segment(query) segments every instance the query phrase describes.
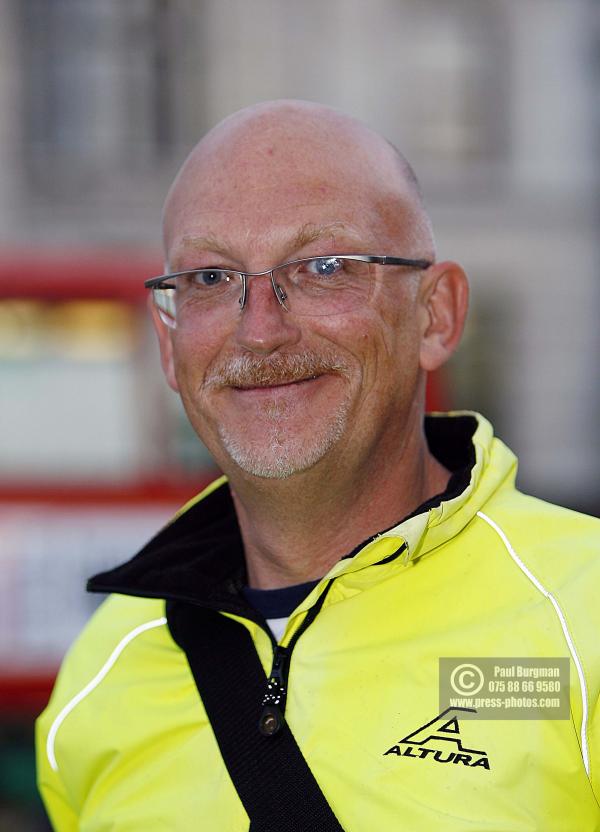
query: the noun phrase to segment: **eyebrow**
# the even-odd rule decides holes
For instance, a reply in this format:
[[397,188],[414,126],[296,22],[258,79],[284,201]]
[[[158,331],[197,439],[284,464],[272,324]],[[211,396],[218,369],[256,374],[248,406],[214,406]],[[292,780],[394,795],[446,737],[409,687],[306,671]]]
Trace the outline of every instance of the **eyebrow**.
[[[348,233],[349,229],[343,222],[335,222],[324,225],[316,225],[312,223],[306,223],[297,233],[291,242],[291,250],[295,251],[331,233],[339,231]],[[353,236],[351,233],[349,236]]]
[[[291,252],[295,252],[304,247],[330,234],[341,231],[352,237],[357,236],[342,222],[335,222],[327,224],[319,225],[312,223],[305,223],[289,241],[288,247]],[[181,238],[179,250],[173,259],[176,260],[184,255],[188,250],[209,251],[229,258],[234,247],[228,245],[211,234],[197,236],[193,235],[185,235]]]
[[179,254],[185,253],[188,249],[209,250],[227,257],[230,253],[230,248],[217,240],[217,238],[209,234],[205,236],[185,235],[181,238],[180,245],[180,250]]

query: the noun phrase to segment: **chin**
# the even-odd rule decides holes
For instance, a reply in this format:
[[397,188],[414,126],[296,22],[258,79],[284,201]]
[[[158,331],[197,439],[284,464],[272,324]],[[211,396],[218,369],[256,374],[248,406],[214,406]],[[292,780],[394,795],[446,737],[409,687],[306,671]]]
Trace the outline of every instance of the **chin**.
[[280,425],[272,426],[265,437],[264,433],[260,439],[250,439],[233,435],[222,427],[218,430],[222,446],[230,458],[241,470],[254,476],[266,479],[286,479],[296,474],[309,470],[324,458],[340,440],[345,432],[347,423],[347,413],[339,412],[334,420],[330,420],[320,431],[302,435],[293,436]]

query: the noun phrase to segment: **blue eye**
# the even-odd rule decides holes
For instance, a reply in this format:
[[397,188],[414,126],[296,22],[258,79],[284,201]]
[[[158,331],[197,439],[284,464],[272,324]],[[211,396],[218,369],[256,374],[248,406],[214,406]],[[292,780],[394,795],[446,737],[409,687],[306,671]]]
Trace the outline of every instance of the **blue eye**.
[[218,285],[227,277],[223,271],[211,269],[213,270],[205,270],[193,272],[192,276],[194,284],[210,287]]
[[341,259],[333,257],[331,258],[320,258],[312,260],[308,265],[310,271],[317,275],[324,276],[330,276],[335,274],[343,268],[343,263]]

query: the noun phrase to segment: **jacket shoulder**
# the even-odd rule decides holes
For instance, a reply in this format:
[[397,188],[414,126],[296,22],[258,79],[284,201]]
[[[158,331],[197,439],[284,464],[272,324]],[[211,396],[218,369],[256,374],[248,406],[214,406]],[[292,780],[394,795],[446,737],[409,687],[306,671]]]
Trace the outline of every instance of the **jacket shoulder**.
[[588,561],[600,567],[600,519],[540,499],[510,488],[501,490],[485,505],[483,511],[502,528],[510,540],[535,554],[536,559],[549,564],[554,561],[562,563],[569,572],[569,566],[578,566]]
[[116,653],[143,632],[166,624],[164,600],[146,599],[117,595],[111,595],[100,605],[69,649],[62,663],[50,701],[45,713],[52,713],[89,683],[105,664],[118,657]]
[[491,525],[490,533],[495,533],[519,568],[521,579],[535,582],[538,590],[550,598],[560,610],[562,621],[577,651],[588,681],[591,700],[595,701],[600,696],[600,666],[597,635],[600,630],[600,605],[597,598],[600,584],[600,519],[540,500],[508,488],[488,502],[478,516]]
[[578,610],[587,613],[589,622],[596,621],[600,628],[600,608],[595,599],[595,590],[600,584],[600,519],[559,506],[522,493],[514,489],[505,489],[488,501],[478,516],[494,526],[495,534],[502,538],[507,552],[511,551],[542,585],[547,592],[554,594],[565,603],[565,614],[579,620]]

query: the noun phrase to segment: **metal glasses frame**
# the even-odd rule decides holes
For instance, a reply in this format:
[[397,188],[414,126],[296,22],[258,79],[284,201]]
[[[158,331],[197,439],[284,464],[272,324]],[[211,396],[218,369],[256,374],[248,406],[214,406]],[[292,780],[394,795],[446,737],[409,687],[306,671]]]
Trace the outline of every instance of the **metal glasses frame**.
[[238,275],[242,285],[242,290],[239,302],[241,309],[245,306],[247,294],[247,278],[257,276],[270,276],[275,295],[279,303],[283,306],[286,297],[274,281],[274,272],[285,267],[317,260],[341,259],[354,260],[381,265],[406,266],[423,271],[432,265],[432,261],[421,259],[410,259],[384,255],[360,254],[327,254],[288,261],[273,268],[256,273],[246,273],[235,269],[206,267],[202,268],[192,268],[170,274],[166,274],[146,280],[143,285],[149,289],[172,289],[172,286],[162,284],[169,279],[190,274],[195,272],[212,271]]

